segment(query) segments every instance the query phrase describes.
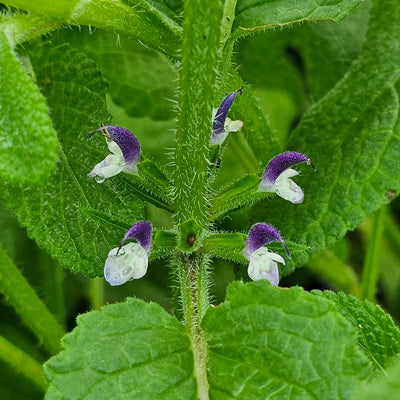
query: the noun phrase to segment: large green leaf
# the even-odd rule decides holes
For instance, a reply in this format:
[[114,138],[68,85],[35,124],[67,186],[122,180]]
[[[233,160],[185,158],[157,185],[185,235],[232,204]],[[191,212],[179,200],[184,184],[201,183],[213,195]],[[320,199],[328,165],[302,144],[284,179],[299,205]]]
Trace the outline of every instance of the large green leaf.
[[292,0],[237,0],[236,16],[233,28],[236,36],[245,35],[260,29],[266,29],[308,21],[332,20],[337,22],[342,20],[364,0],[324,0],[320,1],[310,0],[305,0],[293,2]]
[[338,311],[358,330],[359,343],[361,348],[371,361],[377,370],[384,370],[392,360],[393,357],[400,353],[400,331],[389,314],[385,313],[380,306],[373,304],[366,300],[362,301],[353,296],[342,293],[335,293],[331,291],[326,291],[322,292],[317,291],[313,292],[326,298],[336,303]]
[[350,399],[357,384],[364,378],[369,369],[369,364],[356,345],[355,331],[335,309],[334,304],[305,292],[299,287],[288,289],[274,287],[266,281],[249,283],[235,282],[229,286],[225,302],[221,306],[207,310],[202,324],[208,343],[208,368],[210,387],[210,398],[219,400],[236,399],[257,400],[261,398],[292,399]]
[[112,221],[122,221],[129,226],[138,220],[143,219],[143,206],[131,193],[129,176],[116,176],[99,185],[86,174],[109,153],[100,134],[87,142],[86,138],[88,133],[99,125],[100,121],[106,122],[109,117],[106,109],[105,94],[107,86],[93,63],[83,55],[72,51],[68,46],[54,47],[50,43],[36,48],[31,55],[32,64],[39,84],[48,101],[61,146],[60,156],[61,161],[46,186],[39,188],[28,188],[22,189],[9,185],[5,186],[0,194],[0,198],[17,216],[21,224],[27,227],[29,235],[65,266],[91,277],[102,274],[103,265],[109,250],[120,242],[125,231]]
[[141,399],[186,400],[195,398],[196,386],[193,369],[193,357],[190,345],[190,340],[180,322],[155,303],[147,304],[140,300],[129,298],[127,302],[103,307],[101,311],[91,312],[78,317],[78,326],[62,340],[64,350],[45,364],[45,372],[50,384],[46,397],[47,400],[64,399],[76,400],[81,399],[106,400]]
[[[303,176],[296,178],[305,193],[305,200],[303,204],[295,205],[278,198],[269,202],[268,207],[263,204],[254,206],[254,219],[267,221],[277,226],[285,238],[311,246],[308,254],[312,254],[332,245],[350,229],[354,229],[368,215],[388,201],[385,192],[400,189],[400,165],[398,156],[400,149],[398,117],[398,87],[395,83],[400,76],[400,42],[398,34],[400,27],[400,3],[389,1],[379,1],[373,9],[370,27],[366,43],[359,58],[352,66],[345,78],[307,112],[297,129],[292,134],[289,144],[289,149],[303,152],[310,156],[317,169],[315,173],[309,171]],[[308,257],[303,255],[294,260],[296,264],[304,263]]]
[[56,166],[58,142],[49,115],[49,111],[45,99],[31,78],[27,74],[12,48],[0,25],[0,156],[0,177],[16,183],[31,183],[44,182]]

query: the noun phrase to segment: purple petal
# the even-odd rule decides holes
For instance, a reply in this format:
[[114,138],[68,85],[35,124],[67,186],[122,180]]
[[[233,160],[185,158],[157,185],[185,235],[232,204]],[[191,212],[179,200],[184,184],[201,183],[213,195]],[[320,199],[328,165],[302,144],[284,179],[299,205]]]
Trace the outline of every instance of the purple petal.
[[290,252],[287,247],[278,230],[271,225],[263,223],[257,223],[251,227],[247,238],[245,244],[245,251],[249,255],[258,249],[273,241],[277,241],[281,242],[285,249],[288,256],[290,257]]
[[126,233],[119,247],[118,251],[122,247],[126,240],[131,239],[135,239],[148,253],[151,246],[152,228],[152,224],[148,221],[142,221],[133,225]]
[[109,125],[107,126],[103,126],[93,132],[89,135],[88,139],[93,136],[96,132],[103,131],[104,136],[108,137],[115,142],[119,146],[121,150],[126,164],[129,164],[133,162],[138,163],[140,155],[140,145],[136,137],[128,130],[122,127],[118,126]]
[[217,136],[225,131],[225,121],[228,113],[238,93],[241,95],[242,94],[243,86],[241,88],[235,91],[228,94],[222,102],[217,111],[213,124],[213,136]]
[[269,162],[263,174],[262,179],[274,184],[276,180],[282,172],[294,165],[301,163],[306,162],[311,165],[314,170],[316,169],[308,157],[301,153],[297,152],[286,152],[277,155]]

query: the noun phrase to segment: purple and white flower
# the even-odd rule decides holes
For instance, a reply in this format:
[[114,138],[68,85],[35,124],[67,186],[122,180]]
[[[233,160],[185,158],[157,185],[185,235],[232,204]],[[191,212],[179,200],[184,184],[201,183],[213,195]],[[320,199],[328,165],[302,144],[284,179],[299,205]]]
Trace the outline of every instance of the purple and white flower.
[[251,227],[245,243],[245,247],[242,254],[249,260],[248,273],[249,277],[253,280],[260,280],[265,279],[269,281],[274,285],[278,285],[279,281],[279,275],[278,262],[284,264],[285,264],[285,260],[278,254],[271,252],[264,246],[269,243],[275,241],[281,242],[286,251],[287,254],[290,258],[290,253],[285,243],[277,229],[268,224],[262,223],[257,223]]
[[243,126],[243,121],[239,120],[234,121],[230,119],[227,115],[235,99],[238,94],[242,94],[243,87],[228,94],[222,102],[217,110],[213,109],[213,128],[210,140],[211,144],[218,145],[222,144],[225,140],[227,136],[230,132],[236,132],[241,130]]
[[[138,279],[142,277],[146,274],[148,265],[148,257],[151,251],[152,231],[152,226],[150,222],[146,221],[142,221],[135,224],[127,231],[122,240],[120,246],[115,248],[110,251],[106,260],[104,268],[104,275],[105,279],[110,285],[115,286],[123,284],[131,279]],[[129,239],[133,239],[137,241],[124,244]]]
[[122,172],[133,174],[137,174],[137,166],[140,156],[140,146],[136,137],[128,130],[119,126],[108,125],[110,126],[103,126],[93,132],[89,135],[88,140],[97,132],[101,131],[105,137],[108,147],[111,153],[106,158],[96,165],[88,175],[90,177],[94,177],[98,183],[102,183],[105,179],[116,175]]
[[296,204],[302,203],[304,199],[304,194],[301,188],[294,182],[290,178],[299,174],[298,172],[290,167],[300,163],[306,162],[307,164],[311,165],[314,170],[316,169],[308,157],[298,152],[285,152],[274,157],[268,164],[262,176],[262,180],[259,186],[258,190],[262,192],[274,192],[284,199]]

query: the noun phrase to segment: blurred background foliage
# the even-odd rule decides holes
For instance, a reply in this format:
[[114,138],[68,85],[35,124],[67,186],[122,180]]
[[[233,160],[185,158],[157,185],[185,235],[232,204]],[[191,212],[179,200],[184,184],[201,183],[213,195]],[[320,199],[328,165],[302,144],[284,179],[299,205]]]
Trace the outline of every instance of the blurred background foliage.
[[[293,28],[259,33],[240,40],[234,48],[234,60],[242,77],[251,87],[283,151],[291,131],[309,106],[317,101],[341,79],[361,49],[368,26],[369,2],[364,5],[342,23],[301,24]],[[55,45],[67,42],[96,62],[109,83],[108,108],[113,117],[112,123],[130,129],[138,138],[145,154],[171,171],[178,81],[178,65],[165,56],[123,36],[84,27],[60,30],[50,36]],[[104,286],[102,278],[88,280],[63,268],[28,238],[25,230],[19,226],[15,218],[0,205],[0,243],[63,326],[68,330],[74,329],[76,315],[108,303],[120,301],[130,295],[159,303],[173,313],[171,298],[171,282],[167,260],[153,262],[144,278],[119,287]],[[367,218],[357,230],[350,233],[334,247],[312,258],[304,268],[299,268],[291,275],[282,279],[281,286],[301,285],[306,289],[334,289],[361,296],[360,281],[373,223],[373,216]],[[377,296],[381,305],[399,322],[400,318],[400,201],[395,197],[387,208],[380,210],[385,220],[380,258],[380,273]],[[49,356],[3,298],[0,307],[0,334],[39,361],[44,361]],[[215,183],[216,187],[257,168],[242,133],[237,133],[231,140]],[[20,384],[20,377],[6,364],[0,362],[2,377],[0,381],[0,399],[41,399],[41,391]],[[245,268],[220,260],[215,260],[213,264],[214,286],[212,290],[216,303],[223,301],[227,284],[237,277],[245,278]],[[234,213],[231,218],[218,223],[216,228],[246,232],[250,225],[251,206]],[[170,213],[148,205],[145,212],[156,228],[171,228]],[[29,50],[28,44],[19,50],[23,53]]]

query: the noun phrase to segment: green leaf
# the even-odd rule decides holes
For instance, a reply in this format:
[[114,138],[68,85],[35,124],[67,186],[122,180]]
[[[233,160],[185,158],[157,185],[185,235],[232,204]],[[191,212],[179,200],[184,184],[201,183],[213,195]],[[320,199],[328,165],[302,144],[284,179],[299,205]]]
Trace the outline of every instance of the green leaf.
[[237,0],[236,16],[233,28],[235,37],[246,35],[261,29],[270,29],[279,26],[291,25],[297,23],[309,21],[332,20],[338,22],[342,20],[353,10],[362,3],[363,0],[323,0],[317,2],[313,0],[304,0],[294,4],[292,0]]
[[212,200],[212,219],[217,220],[224,217],[231,211],[233,211],[271,196],[274,193],[266,192],[258,192],[257,190],[261,180],[261,178],[254,174],[250,174],[235,182],[234,184],[223,190]]
[[54,47],[50,43],[36,48],[31,55],[32,64],[42,90],[48,101],[61,145],[61,161],[46,186],[39,188],[27,188],[22,191],[18,188],[7,185],[0,194],[0,198],[12,212],[16,214],[20,223],[28,228],[28,234],[65,266],[90,277],[102,275],[104,261],[112,247],[117,246],[121,239],[121,231],[104,219],[92,218],[85,210],[92,210],[92,215],[98,213],[107,215],[110,221],[122,221],[129,226],[143,218],[143,205],[130,193],[130,180],[122,175],[110,178],[104,184],[97,184],[94,179],[87,177],[87,173],[108,154],[104,140],[99,136],[87,142],[87,134],[102,121],[106,122],[109,117],[106,109],[105,92],[107,87],[95,65],[83,55],[72,51],[68,46]]
[[314,173],[310,172],[295,179],[303,189],[305,194],[305,202],[300,205],[291,204],[279,198],[268,202],[268,207],[261,203],[253,208],[253,218],[255,222],[261,219],[267,220],[278,228],[285,238],[310,246],[310,251],[294,260],[296,265],[305,263],[309,255],[331,246],[347,232],[361,223],[363,219],[388,201],[386,192],[400,189],[400,164],[397,159],[400,148],[398,117],[399,102],[398,97],[399,85],[394,83],[400,78],[400,41],[398,35],[400,27],[400,3],[386,1],[377,3],[372,12],[371,24],[366,44],[357,60],[343,79],[326,95],[308,111],[296,130],[292,133],[289,148],[309,155],[318,170]]
[[176,30],[172,31],[167,25],[160,21],[159,16],[152,11],[148,11],[142,6],[137,6],[131,7],[120,0],[104,0],[100,2],[92,1],[84,1],[80,0],[72,2],[68,0],[58,0],[56,4],[51,0],[4,0],[3,3],[7,5],[25,10],[35,14],[45,14],[49,19],[73,25],[86,25],[128,35],[143,42],[151,47],[166,53],[177,56],[180,45],[180,38]]
[[124,108],[127,114],[137,118],[147,116],[154,120],[168,120],[174,117],[172,104],[177,85],[178,73],[176,68],[167,57],[136,42],[124,35],[118,37],[113,33],[99,30],[90,34],[86,31],[77,30],[63,30],[54,36],[58,44],[67,41],[75,48],[83,52],[96,62],[106,78],[110,83],[110,94],[115,104]]
[[100,311],[95,311],[79,316],[77,320],[78,326],[62,340],[64,351],[52,358],[44,365],[45,373],[50,384],[46,397],[47,400],[66,398],[73,400],[92,398],[98,400],[120,400],[128,398],[143,399],[195,399],[196,385],[193,373],[193,357],[190,347],[190,341],[182,325],[173,317],[155,303],[148,304],[138,299],[128,298],[126,302],[103,307]]
[[207,310],[202,324],[208,344],[208,365],[210,388],[210,398],[219,400],[232,399],[288,398],[293,399],[350,399],[357,384],[366,377],[369,370],[369,363],[357,346],[355,338],[355,331],[335,309],[334,303],[317,298],[298,287],[289,289],[275,287],[265,280],[251,283],[235,282],[229,286],[225,302],[221,306]]
[[0,26],[0,110],[0,177],[15,183],[43,183],[54,169],[56,164],[58,143],[49,115],[49,111],[44,98],[38,88],[27,74],[10,45],[6,36]]
[[375,305],[366,300],[360,300],[353,296],[342,293],[335,293],[331,291],[313,291],[313,293],[326,298],[335,303],[336,303],[337,309],[358,331],[358,341],[361,348],[377,370],[385,370],[394,357],[400,353],[400,331],[389,314],[386,313],[379,305]]

